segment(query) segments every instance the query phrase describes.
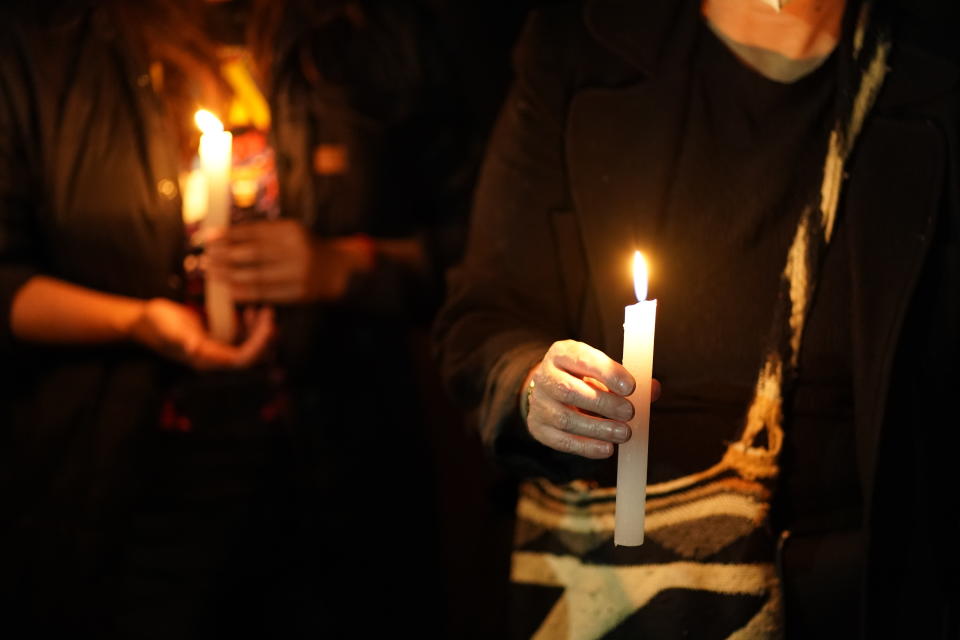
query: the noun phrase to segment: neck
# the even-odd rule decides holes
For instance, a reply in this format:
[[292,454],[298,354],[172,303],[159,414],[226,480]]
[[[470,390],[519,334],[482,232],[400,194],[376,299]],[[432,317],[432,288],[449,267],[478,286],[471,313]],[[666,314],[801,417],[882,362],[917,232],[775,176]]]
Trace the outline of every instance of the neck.
[[775,53],[789,60],[808,60],[827,57],[835,47],[840,37],[842,18],[846,4],[845,0],[791,0],[778,10],[769,4],[768,0],[702,0],[702,12],[710,26],[727,40],[743,45]]

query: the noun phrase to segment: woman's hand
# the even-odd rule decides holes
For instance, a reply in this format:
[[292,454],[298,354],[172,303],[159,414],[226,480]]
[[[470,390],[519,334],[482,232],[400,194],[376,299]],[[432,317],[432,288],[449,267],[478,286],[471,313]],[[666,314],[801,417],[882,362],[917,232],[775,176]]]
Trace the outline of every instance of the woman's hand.
[[359,236],[330,239],[314,237],[299,221],[288,219],[241,224],[230,227],[223,236],[208,243],[208,268],[213,275],[230,283],[235,302],[244,303],[296,303],[310,301],[334,301],[343,297],[353,276],[371,269],[373,265],[373,252],[370,240]]
[[272,309],[251,310],[246,316],[248,336],[242,345],[234,346],[214,341],[207,333],[199,316],[187,307],[164,298],[156,298],[148,301],[101,292],[45,276],[34,276],[18,291],[12,305],[10,322],[15,338],[28,342],[59,345],[80,345],[109,344],[132,340],[166,357],[200,370],[240,368],[253,364],[261,357],[274,333]]
[[242,344],[235,346],[219,342],[209,336],[199,316],[189,308],[167,299],[157,298],[143,303],[140,313],[130,328],[131,337],[137,342],[165,357],[180,362],[198,370],[237,369],[251,366],[262,356],[274,333],[273,312],[269,307],[250,311],[244,316],[247,323],[247,338]]
[[[613,444],[626,442],[632,436],[627,422],[633,417],[634,408],[627,398],[635,389],[635,380],[625,368],[600,351],[581,342],[567,340],[554,343],[540,363],[532,369],[521,393],[522,408],[532,379],[534,386],[530,394],[526,420],[527,429],[536,440],[555,450],[595,459],[610,457],[614,450]],[[653,381],[652,400],[659,396],[659,383]]]

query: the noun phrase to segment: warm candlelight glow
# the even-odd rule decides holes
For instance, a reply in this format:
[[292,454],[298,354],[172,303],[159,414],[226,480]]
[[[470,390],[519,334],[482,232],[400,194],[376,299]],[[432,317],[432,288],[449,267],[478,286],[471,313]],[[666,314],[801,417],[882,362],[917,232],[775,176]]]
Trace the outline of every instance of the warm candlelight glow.
[[203,134],[219,133],[224,131],[223,124],[214,114],[207,110],[201,109],[196,112],[194,119],[197,126]]
[[645,259],[640,251],[635,251],[633,266],[633,275],[635,292],[638,302],[646,300],[648,289],[648,267]]

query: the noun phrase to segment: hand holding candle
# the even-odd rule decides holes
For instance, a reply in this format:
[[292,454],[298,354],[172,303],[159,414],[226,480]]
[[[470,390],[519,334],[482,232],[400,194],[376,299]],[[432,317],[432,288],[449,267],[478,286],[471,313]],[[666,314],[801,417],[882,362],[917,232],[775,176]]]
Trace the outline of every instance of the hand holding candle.
[[614,444],[620,444],[618,476],[615,544],[638,545],[642,543],[645,502],[648,428],[650,403],[659,397],[660,385],[652,376],[653,336],[657,301],[646,301],[646,267],[641,258],[635,262],[635,282],[639,303],[626,308],[624,364],[617,363],[602,352],[582,342],[566,340],[553,343],[541,362],[530,371],[519,394],[520,409],[531,437],[554,450],[595,459],[612,456]]
[[645,503],[650,405],[649,400],[652,381],[652,364],[657,300],[647,301],[647,271],[646,264],[641,254],[637,252],[634,259],[634,282],[638,303],[625,308],[623,364],[636,380],[636,387],[630,399],[636,410],[629,423],[632,433],[631,439],[619,447],[615,531],[614,541],[616,545],[635,546],[642,544],[644,537]]
[[[630,439],[630,430],[626,423],[633,415],[633,406],[624,398],[634,390],[634,380],[624,367],[600,351],[581,342],[566,340],[554,343],[541,361],[530,373],[521,396],[521,410],[525,412],[528,431],[536,440],[555,450],[595,459],[607,458],[613,454],[613,443],[621,443]],[[531,379],[534,384],[533,391],[529,394],[528,409],[524,406]]]

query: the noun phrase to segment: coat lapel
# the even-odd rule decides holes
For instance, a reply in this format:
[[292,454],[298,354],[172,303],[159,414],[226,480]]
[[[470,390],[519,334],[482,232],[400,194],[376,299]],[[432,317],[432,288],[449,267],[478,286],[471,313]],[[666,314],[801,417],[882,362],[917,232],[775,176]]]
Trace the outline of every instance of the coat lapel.
[[[573,102],[568,123],[568,162],[573,197],[582,232],[589,271],[597,292],[603,335],[603,350],[616,359],[622,350],[622,324],[625,305],[636,303],[631,274],[631,257],[635,249],[641,249],[656,262],[654,248],[646,241],[662,209],[667,176],[677,144],[679,116],[673,109],[664,109],[661,92],[646,84],[629,90],[592,90],[578,95]],[[663,108],[658,127],[649,127],[651,114]]]
[[[648,239],[660,215],[679,140],[687,82],[686,62],[697,27],[697,2],[667,3],[640,3],[621,0],[597,0],[586,5],[585,19],[591,32],[599,42],[639,71],[625,87],[584,89],[573,96],[567,120],[567,159],[572,194],[582,232],[589,273],[598,294],[596,302],[602,326],[602,350],[618,359],[622,350],[622,328],[624,307],[635,302],[631,272],[633,250],[644,250],[656,266],[656,254]],[[655,282],[650,293],[655,295]]]
[[584,19],[588,28],[598,41],[608,49],[647,74],[653,74],[683,43],[676,40],[689,27],[690,19],[699,13],[699,0],[658,1],[616,0],[592,0],[585,5]]
[[866,505],[870,504],[876,470],[878,446],[886,414],[894,363],[904,324],[930,246],[944,195],[948,149],[942,125],[933,114],[922,114],[954,85],[958,76],[956,65],[908,47],[895,50],[890,74],[848,168],[850,179],[845,188],[843,213],[851,230],[849,235],[852,285],[854,399],[859,468]]

